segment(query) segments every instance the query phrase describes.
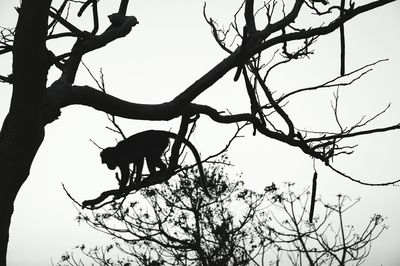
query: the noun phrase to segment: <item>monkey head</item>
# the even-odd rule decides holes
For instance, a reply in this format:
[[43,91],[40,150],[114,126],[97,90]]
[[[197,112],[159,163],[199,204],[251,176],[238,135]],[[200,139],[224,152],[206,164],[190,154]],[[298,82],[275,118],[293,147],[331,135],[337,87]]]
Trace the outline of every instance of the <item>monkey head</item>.
[[115,157],[114,148],[110,147],[109,148],[105,148],[100,154],[101,160],[102,163],[107,165],[107,166],[110,170],[114,170],[116,168],[117,164],[118,163],[114,160],[116,159]]

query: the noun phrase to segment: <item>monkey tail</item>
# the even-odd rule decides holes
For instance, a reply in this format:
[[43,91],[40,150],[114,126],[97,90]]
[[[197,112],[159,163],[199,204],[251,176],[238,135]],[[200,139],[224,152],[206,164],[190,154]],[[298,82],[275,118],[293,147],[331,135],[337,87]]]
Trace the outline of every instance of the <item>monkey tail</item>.
[[[201,183],[203,190],[207,197],[212,198],[212,197],[208,190],[206,183],[206,179],[202,165],[200,156],[196,148],[188,139],[184,138],[182,138],[182,142],[191,150],[195,158],[199,170]],[[165,131],[165,132],[168,136],[168,137],[172,138],[176,141],[178,137],[178,135],[172,132]]]

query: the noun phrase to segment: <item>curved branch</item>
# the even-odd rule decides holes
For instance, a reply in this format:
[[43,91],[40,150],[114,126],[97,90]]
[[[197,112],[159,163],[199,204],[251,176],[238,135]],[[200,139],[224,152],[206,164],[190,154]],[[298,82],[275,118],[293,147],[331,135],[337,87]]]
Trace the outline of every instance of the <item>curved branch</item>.
[[[345,86],[353,84],[355,82],[373,70],[373,68],[369,68],[381,62],[387,61],[390,59],[381,59],[371,63],[363,66],[357,69],[343,75],[338,76],[324,83],[309,87],[298,89],[294,91],[288,93],[284,95],[277,100],[278,103],[282,102],[285,99],[293,95],[307,91],[311,91],[316,90],[323,88],[328,88],[340,86]],[[357,73],[356,77],[352,77],[350,81],[340,81],[345,77],[349,77]]]
[[400,179],[395,180],[393,181],[381,183],[370,183],[364,182],[360,180],[355,179],[348,175],[338,170],[331,165],[328,165],[328,167],[332,169],[335,172],[340,175],[349,179],[354,182],[358,183],[362,185],[371,186],[384,186],[395,185],[399,183],[400,181]]
[[[176,100],[160,104],[142,104],[132,103],[104,93],[89,86],[72,86],[70,90],[65,94],[63,99],[59,99],[61,108],[69,105],[76,104],[84,105],[107,113],[113,115],[130,119],[148,120],[152,121],[157,120],[170,120],[179,116],[186,107],[176,104]],[[57,98],[57,95],[53,96]]]
[[[73,104],[78,104],[85,105],[110,114],[130,119],[148,120],[152,121],[159,120],[170,120],[179,116],[186,112],[191,115],[200,114],[204,114],[208,116],[214,121],[225,124],[241,122],[251,122],[257,130],[262,134],[266,136],[283,142],[293,146],[301,148],[305,153],[322,160],[324,159],[320,154],[312,150],[305,142],[268,129],[254,115],[246,113],[231,115],[221,115],[221,113],[209,106],[189,103],[185,104],[188,100],[185,96],[186,91],[172,101],[160,104],[140,104],[128,102],[109,95],[94,89],[88,86],[72,86],[61,101],[61,108]],[[52,96],[57,97],[57,95]]]
[[367,130],[360,131],[358,132],[348,133],[336,134],[329,136],[325,136],[313,138],[305,139],[305,142],[309,142],[320,141],[336,139],[341,138],[348,138],[363,135],[373,134],[376,133],[390,131],[400,129],[400,123],[396,125],[390,126],[382,128],[378,128]]
[[174,170],[167,169],[165,170],[156,172],[150,175],[146,178],[129,186],[125,187],[121,189],[114,189],[102,192],[97,198],[89,200],[82,201],[82,208],[97,209],[104,205],[103,202],[109,197],[113,197],[112,201],[125,197],[131,193],[131,192],[135,192],[143,188],[149,187],[158,184],[162,183],[169,180],[175,174]]
[[151,120],[169,120],[180,115],[182,111],[189,104],[198,96],[226,74],[226,73],[237,65],[238,53],[236,52],[223,60],[208,72],[172,100],[166,103],[156,105],[142,104],[133,104],[102,93],[89,86],[72,86],[72,90],[66,93],[62,93],[61,96],[55,95],[58,93],[52,93],[53,99],[49,99],[51,102],[56,101],[55,97],[65,97],[58,100],[60,108],[73,104],[83,104],[108,113],[127,118]]
[[292,138],[295,136],[294,125],[287,113],[283,110],[281,106],[274,100],[272,94],[269,89],[263,81],[257,69],[254,68],[253,75],[254,73],[255,77],[262,88],[268,100],[277,113],[280,115],[287,125],[289,131],[287,136]]

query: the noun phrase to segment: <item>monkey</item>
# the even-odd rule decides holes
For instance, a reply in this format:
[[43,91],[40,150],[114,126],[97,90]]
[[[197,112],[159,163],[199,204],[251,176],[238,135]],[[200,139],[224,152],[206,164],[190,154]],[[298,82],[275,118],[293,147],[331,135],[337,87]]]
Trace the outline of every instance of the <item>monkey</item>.
[[[156,167],[158,167],[161,171],[166,169],[167,167],[162,160],[161,157],[169,144],[169,139],[171,138],[176,140],[179,136],[172,132],[156,130],[148,130],[133,135],[117,143],[116,147],[110,147],[106,148],[100,153],[101,161],[102,163],[107,165],[110,170],[114,170],[118,166],[121,173],[121,178],[119,182],[120,189],[128,185],[131,185],[141,181],[144,161],[145,157],[150,174],[156,173]],[[211,198],[205,183],[206,180],[199,153],[193,144],[183,137],[182,142],[190,148],[196,160],[199,169],[202,186],[205,194]],[[134,172],[136,172],[135,180],[133,183],[133,177],[129,172],[129,164],[134,163]]]

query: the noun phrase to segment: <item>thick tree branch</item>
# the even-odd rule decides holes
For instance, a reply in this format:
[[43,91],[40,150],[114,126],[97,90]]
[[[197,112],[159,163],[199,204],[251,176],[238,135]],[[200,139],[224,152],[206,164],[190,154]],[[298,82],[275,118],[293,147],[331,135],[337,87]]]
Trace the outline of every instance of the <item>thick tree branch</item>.
[[260,31],[260,36],[264,39],[271,35],[271,34],[275,32],[280,31],[283,29],[295,20],[299,13],[302,6],[304,2],[303,0],[296,0],[296,1],[291,11],[280,20],[274,23],[271,23],[266,26],[264,30]]
[[[248,0],[246,1],[245,2],[245,9],[244,13],[246,24],[247,29],[249,33],[249,35],[253,35],[256,31],[255,21],[254,16],[254,0]],[[245,36],[242,37],[245,38]]]
[[[122,23],[117,27],[113,27],[108,29],[101,34],[93,38],[86,40],[76,47],[72,52],[82,53],[82,54],[98,49],[119,38],[123,38],[131,31],[134,26],[138,24],[138,20],[133,16],[128,16],[126,17],[122,17]],[[120,16],[118,13],[114,15]]]
[[198,96],[222,77],[231,69],[235,67],[238,55],[238,52],[222,61],[184,91],[169,102],[158,105],[137,104],[133,104],[102,93],[88,86],[72,86],[72,90],[66,92],[66,87],[62,88],[57,85],[53,86],[56,91],[64,90],[64,93],[51,93],[49,102],[57,102],[60,108],[73,104],[83,104],[108,113],[127,118],[153,120],[168,120],[177,117],[181,114],[182,110]]
[[[78,40],[72,49],[71,54],[67,62],[64,67],[62,75],[59,80],[64,82],[68,84],[73,84],[77,70],[83,55],[94,50],[101,48],[105,46],[109,43],[117,39],[125,37],[138,22],[136,18],[133,16],[126,17],[117,13],[112,15],[118,16],[119,21],[120,19],[122,24],[110,27],[100,35],[92,36],[89,39],[88,37]],[[110,17],[111,22],[114,20]],[[89,36],[89,32],[85,35]]]
[[100,111],[102,111],[112,115],[131,119],[148,120],[169,120],[178,117],[186,107],[176,104],[176,101],[159,104],[140,104],[128,102],[97,90],[88,86],[72,86],[68,93],[61,99],[62,101],[60,106],[63,107],[73,104],[78,104],[88,106]]

